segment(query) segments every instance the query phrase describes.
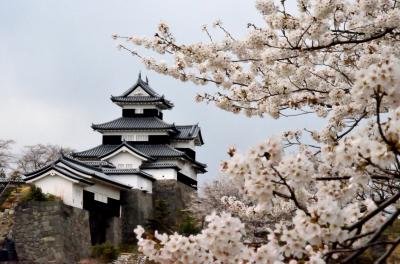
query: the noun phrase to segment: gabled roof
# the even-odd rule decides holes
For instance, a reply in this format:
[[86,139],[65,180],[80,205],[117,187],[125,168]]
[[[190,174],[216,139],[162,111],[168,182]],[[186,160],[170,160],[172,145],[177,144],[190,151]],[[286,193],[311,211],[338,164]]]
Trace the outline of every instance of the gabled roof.
[[81,160],[81,162],[87,165],[95,167],[108,168],[115,168],[115,166],[111,163],[105,160]]
[[48,172],[53,170],[68,178],[72,179],[74,181],[78,181],[85,184],[90,185],[94,185],[94,183],[88,179],[84,178],[78,174],[75,173],[61,166],[60,166],[53,163],[51,164],[46,166],[26,176],[24,179],[25,182],[32,180],[41,176]]
[[160,97],[160,95],[149,86],[147,78],[146,81],[142,80],[141,75],[141,73],[139,73],[138,78],[135,84],[121,95],[123,97],[125,97],[132,93],[133,91],[139,87],[140,87],[151,96],[154,97]]
[[160,119],[156,117],[122,117],[111,121],[100,124],[93,124],[92,127],[93,129],[98,131],[123,130],[130,130],[128,131],[135,130],[164,130],[176,132],[176,128],[174,124],[169,124]]
[[[145,82],[141,78],[141,74],[139,73],[138,79],[135,84],[121,95],[119,96],[111,96],[111,100],[120,106],[128,104],[156,104],[160,106],[165,109],[169,109],[173,107],[172,103],[156,92],[149,86],[147,78]],[[140,87],[147,95],[131,95],[135,90]]]
[[[129,145],[133,149],[150,157],[154,160],[154,158],[163,160],[167,159],[171,159],[182,158],[187,160],[193,163],[200,171],[205,172],[206,165],[190,158],[185,152],[176,149],[166,144],[135,144],[124,142],[119,145],[100,145],[91,149],[84,151],[80,152],[76,152],[72,154],[75,158],[84,159],[100,159],[112,153],[122,146],[122,144]],[[144,165],[143,169],[144,168],[149,165]]]
[[124,145],[128,145],[132,149],[136,149],[134,150],[150,157],[150,159],[160,157],[178,157],[186,155],[184,152],[177,150],[170,146],[165,144],[147,145],[149,144],[134,144],[123,142],[122,144],[116,145],[100,145],[91,149],[85,151],[73,153],[73,156],[79,158],[95,158],[99,159],[112,153]]
[[93,180],[101,181],[118,188],[127,189],[131,189],[131,186],[122,183],[113,179],[109,176],[104,173],[100,170],[92,167],[86,164],[71,158],[63,156],[54,162],[36,171],[29,173],[25,174],[24,180],[29,181],[36,178],[41,176],[45,173],[53,169],[55,170],[64,176],[69,177],[72,179],[81,181],[82,182],[87,182],[87,184],[94,184]]
[[100,156],[98,156],[98,158],[103,159],[117,152],[123,148],[127,149],[137,155],[141,157],[141,159],[146,160],[155,160],[152,157],[137,149],[133,147],[129,144],[124,141],[125,142],[123,142],[111,151]]
[[168,168],[172,168],[180,170],[180,169],[176,164],[170,163],[143,163],[140,167],[140,169],[151,169]]
[[185,152],[177,150],[169,145],[163,144],[156,145],[142,144],[131,144],[134,148],[138,149],[143,152],[149,155],[150,156],[155,157],[159,159],[180,158],[183,158],[191,162],[202,172],[206,172],[205,168],[208,166],[189,157]]
[[152,105],[157,105],[162,109],[171,109],[174,105],[170,101],[165,99],[164,96],[159,97],[141,96],[125,96],[127,97],[119,96],[111,96],[111,101],[121,106],[126,105],[143,105],[143,104],[147,105],[151,104]]
[[77,158],[81,158],[98,159],[102,156],[106,155],[109,153],[110,153],[116,149],[119,145],[100,145],[95,147],[84,151],[76,152],[72,153],[72,156]]
[[203,145],[204,143],[203,139],[201,135],[201,130],[197,123],[194,125],[188,125],[180,126],[176,126],[176,128],[178,131],[178,133],[171,139],[180,140],[187,140],[198,139],[197,145]]
[[152,175],[149,174],[139,169],[110,169],[106,168],[102,171],[108,175],[137,175],[148,179],[152,181],[156,181],[155,180]]
[[174,148],[169,145],[165,144],[131,144],[131,146],[152,157],[158,158],[169,157],[167,158],[178,157],[182,157],[186,155],[185,153]]

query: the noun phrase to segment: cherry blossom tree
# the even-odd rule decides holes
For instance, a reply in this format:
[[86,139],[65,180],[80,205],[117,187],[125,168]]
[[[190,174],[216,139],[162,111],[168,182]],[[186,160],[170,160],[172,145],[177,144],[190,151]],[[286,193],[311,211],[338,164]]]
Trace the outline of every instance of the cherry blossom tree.
[[234,185],[230,177],[226,177],[225,175],[221,175],[215,180],[211,182],[204,184],[200,189],[201,193],[193,195],[188,209],[196,218],[200,219],[204,219],[206,215],[210,214],[214,211],[225,211],[229,209],[227,203],[224,201],[225,197],[229,197],[234,200],[242,200],[243,196],[239,190],[238,186]]
[[[195,217],[204,223],[205,217],[215,211],[220,212],[224,211],[230,213],[234,216],[239,217],[245,225],[245,234],[243,239],[246,244],[251,244],[255,245],[264,242],[266,238],[266,228],[271,227],[280,222],[288,221],[293,217],[293,213],[296,209],[292,203],[283,201],[275,202],[272,208],[267,211],[256,210],[255,203],[245,196],[231,178],[221,174],[217,179],[202,186],[200,195],[194,194],[188,209]],[[236,151],[232,147],[229,152]]]
[[[400,216],[400,208],[395,206],[400,197],[400,8],[397,0],[297,0],[298,11],[289,13],[286,1],[256,0],[256,7],[264,19],[263,25],[248,24],[247,37],[238,38],[218,21],[213,25],[224,33],[224,39],[216,39],[205,25],[202,30],[210,38],[208,43],[181,44],[177,42],[168,25],[162,22],[153,38],[113,35],[120,43],[120,48],[139,58],[147,68],[183,81],[200,85],[213,83],[220,89],[214,94],[199,94],[197,101],[213,102],[221,109],[250,116],[270,115],[274,118],[315,114],[327,120],[322,130],[307,131],[315,142],[304,142],[301,131],[289,131],[281,136],[270,138],[245,153],[233,151],[230,158],[221,165],[222,172],[228,175],[259,212],[268,212],[280,201],[290,202],[296,209],[291,223],[281,222],[267,229],[269,240],[257,246],[244,244],[245,226],[239,215],[234,216],[228,212],[211,213],[206,219],[207,224],[200,234],[191,236],[157,234],[153,240],[143,238],[143,228],[139,227],[135,230],[140,248],[150,259],[162,263],[354,263],[368,249],[384,245],[385,249],[375,262],[383,264],[400,242],[400,237],[393,240],[385,239],[382,233]],[[134,50],[132,46],[140,46],[166,56],[167,61],[161,61]]]

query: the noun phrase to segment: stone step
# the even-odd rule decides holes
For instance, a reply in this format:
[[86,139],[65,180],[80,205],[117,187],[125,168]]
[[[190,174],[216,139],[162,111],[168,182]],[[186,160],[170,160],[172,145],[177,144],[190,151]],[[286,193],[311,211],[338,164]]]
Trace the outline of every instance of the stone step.
[[145,258],[141,255],[139,255],[131,253],[120,253],[118,259],[111,263],[114,264],[145,264],[146,262]]

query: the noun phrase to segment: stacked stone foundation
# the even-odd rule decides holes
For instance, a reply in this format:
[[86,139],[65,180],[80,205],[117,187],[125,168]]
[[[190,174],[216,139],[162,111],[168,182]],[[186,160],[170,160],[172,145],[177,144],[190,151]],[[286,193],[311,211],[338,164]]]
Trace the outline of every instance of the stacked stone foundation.
[[15,211],[15,220],[13,234],[18,259],[20,263],[28,263],[32,264],[41,263],[56,263],[60,264],[67,263],[77,263],[82,259],[89,257],[91,248],[90,237],[89,219],[88,212],[80,209],[64,205],[62,202],[31,202],[18,206]]

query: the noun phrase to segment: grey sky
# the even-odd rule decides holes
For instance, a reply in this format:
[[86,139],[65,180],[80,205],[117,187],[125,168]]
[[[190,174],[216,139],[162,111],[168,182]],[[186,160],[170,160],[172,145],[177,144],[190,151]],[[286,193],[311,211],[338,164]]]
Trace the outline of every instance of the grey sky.
[[247,118],[222,111],[211,105],[193,103],[196,93],[210,88],[198,87],[188,83],[181,83],[170,78],[146,71],[137,59],[115,48],[116,44],[111,38],[112,33],[127,35],[137,34],[151,36],[161,20],[169,23],[178,40],[188,42],[207,40],[201,31],[202,24],[211,24],[219,17],[232,32],[244,33],[248,22],[261,23],[261,18],[254,8],[254,2],[247,0],[205,0],[199,1],[177,0],[162,1],[158,0],[130,1],[115,0],[111,1],[89,0],[84,1],[58,0],[25,1],[19,0],[0,0],[0,90],[1,94],[0,113],[0,139],[13,139],[18,142],[18,146],[40,143],[58,144],[80,150],[95,146],[101,142],[101,136],[90,128],[91,123],[108,121],[120,116],[120,109],[109,100],[110,94],[117,95],[130,87],[136,80],[139,71],[148,76],[152,87],[175,103],[175,109],[166,112],[165,120],[179,124],[200,123],[205,143],[198,151],[198,159],[209,164],[209,172],[200,178],[201,183],[218,175],[218,166],[221,160],[226,158],[226,149],[233,144],[244,150],[269,136],[291,128],[313,127],[317,121],[312,117],[275,120],[268,118]]

